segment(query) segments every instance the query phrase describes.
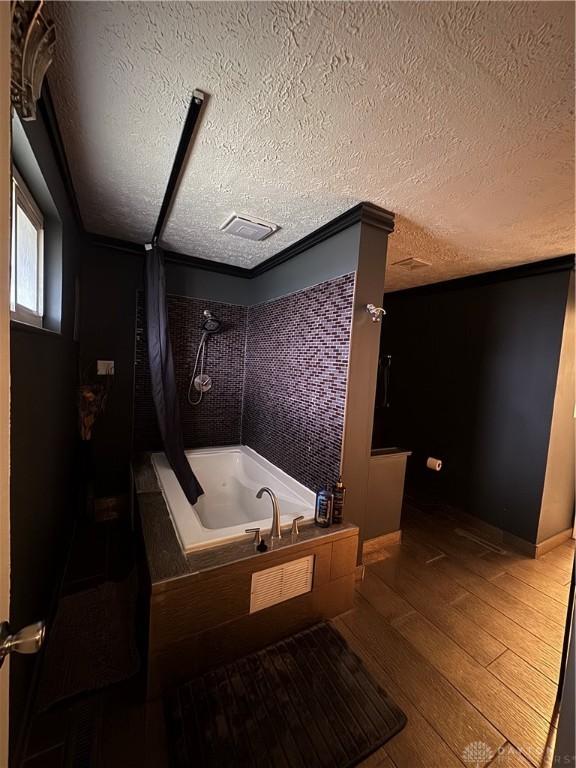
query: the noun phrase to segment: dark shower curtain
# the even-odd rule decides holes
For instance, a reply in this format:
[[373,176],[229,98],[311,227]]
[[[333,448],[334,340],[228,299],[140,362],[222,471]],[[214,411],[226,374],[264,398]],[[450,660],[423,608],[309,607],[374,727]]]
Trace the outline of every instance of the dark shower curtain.
[[172,353],[168,330],[166,299],[164,258],[162,251],[157,245],[151,246],[146,245],[145,281],[146,309],[146,329],[152,392],[158,424],[167,458],[189,502],[194,505],[204,492],[195,476],[185,455],[183,437]]

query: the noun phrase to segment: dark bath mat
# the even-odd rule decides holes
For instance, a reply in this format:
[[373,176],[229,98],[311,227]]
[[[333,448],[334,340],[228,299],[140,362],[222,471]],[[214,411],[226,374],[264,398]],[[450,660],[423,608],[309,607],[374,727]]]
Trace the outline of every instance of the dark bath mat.
[[85,692],[102,688],[130,677],[139,670],[139,658],[135,638],[135,620],[137,579],[135,570],[125,580],[118,582],[107,581],[95,588],[64,597],[60,600],[54,622],[49,631],[36,703],[37,712],[44,710],[61,700]]
[[266,767],[283,768],[349,768],[357,765],[401,730],[406,723],[405,715],[371,677],[340,635],[326,623],[322,623],[228,665],[208,673],[179,688],[167,701],[167,712],[174,763],[178,768]]

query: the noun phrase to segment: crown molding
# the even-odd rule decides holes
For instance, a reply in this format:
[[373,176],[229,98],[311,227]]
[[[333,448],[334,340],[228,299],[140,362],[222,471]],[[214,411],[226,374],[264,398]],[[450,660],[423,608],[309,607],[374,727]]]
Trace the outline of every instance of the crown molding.
[[[256,277],[287,261],[355,224],[360,223],[380,228],[389,233],[394,230],[394,214],[378,206],[368,202],[361,202],[351,208],[261,263],[249,269],[213,260],[187,255],[179,252],[164,250],[165,258],[168,262],[247,279]],[[70,201],[78,224],[88,241],[96,246],[144,255],[143,245],[90,232],[84,228],[78,202],[48,83],[44,81],[39,107],[57,162]]]
[[388,296],[399,294],[415,296],[421,296],[482,286],[503,282],[559,272],[575,270],[575,255],[571,254],[510,267],[476,274],[399,290],[387,292]]
[[[248,269],[208,259],[203,259],[172,251],[164,251],[167,262],[246,279],[257,277],[338,233],[359,222],[382,229],[389,233],[394,231],[394,213],[368,202],[361,202],[255,267]],[[143,244],[118,239],[87,232],[84,228],[66,155],[53,105],[48,83],[45,79],[38,104],[78,225],[92,245],[140,255],[144,254]],[[574,254],[454,279],[403,290],[403,293],[426,293],[435,291],[450,290],[477,285],[484,285],[499,281],[516,279],[570,269],[574,269]]]
[[[191,256],[183,254],[162,248],[166,262],[172,263],[203,270],[244,278],[250,278],[250,271],[237,266]],[[89,245],[132,254],[144,257],[145,252],[144,245],[134,242],[92,233],[86,233]]]
[[[362,223],[377,227],[388,232],[394,231],[394,215],[383,209],[369,203],[360,203],[253,268],[248,269],[225,263],[191,256],[177,252],[163,249],[166,261],[186,266],[248,279],[257,277],[317,245],[355,224]],[[87,233],[88,239],[93,245],[143,255],[145,246],[136,243],[95,234]]]
[[357,223],[363,223],[378,227],[388,232],[392,232],[394,228],[394,215],[386,210],[368,202],[361,202],[284,249],[250,270],[250,277],[256,277],[283,263]]
[[81,232],[85,232],[81,214],[62,138],[60,131],[48,82],[44,80],[41,97],[38,102],[38,110],[44,124],[66,192],[77,224]]
[[390,233],[394,232],[395,217],[394,213],[368,202],[361,203],[360,220],[361,222],[378,228]]

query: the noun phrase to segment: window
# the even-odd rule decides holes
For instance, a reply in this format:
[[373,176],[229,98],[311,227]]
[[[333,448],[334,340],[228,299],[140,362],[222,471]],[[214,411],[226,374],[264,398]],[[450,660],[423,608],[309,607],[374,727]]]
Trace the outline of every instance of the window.
[[44,303],[44,256],[43,252],[44,230],[44,220],[41,212],[17,171],[14,168],[12,182],[12,229],[10,303],[11,315],[13,319],[41,327],[43,323]]

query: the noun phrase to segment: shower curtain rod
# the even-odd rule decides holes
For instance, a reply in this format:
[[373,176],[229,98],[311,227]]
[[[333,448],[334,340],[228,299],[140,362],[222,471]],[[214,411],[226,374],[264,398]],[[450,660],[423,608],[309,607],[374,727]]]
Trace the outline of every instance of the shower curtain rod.
[[169,213],[187,160],[192,146],[192,142],[199,117],[206,100],[206,94],[200,90],[194,90],[175,156],[158,217],[151,241],[151,245],[157,245],[165,225]]

